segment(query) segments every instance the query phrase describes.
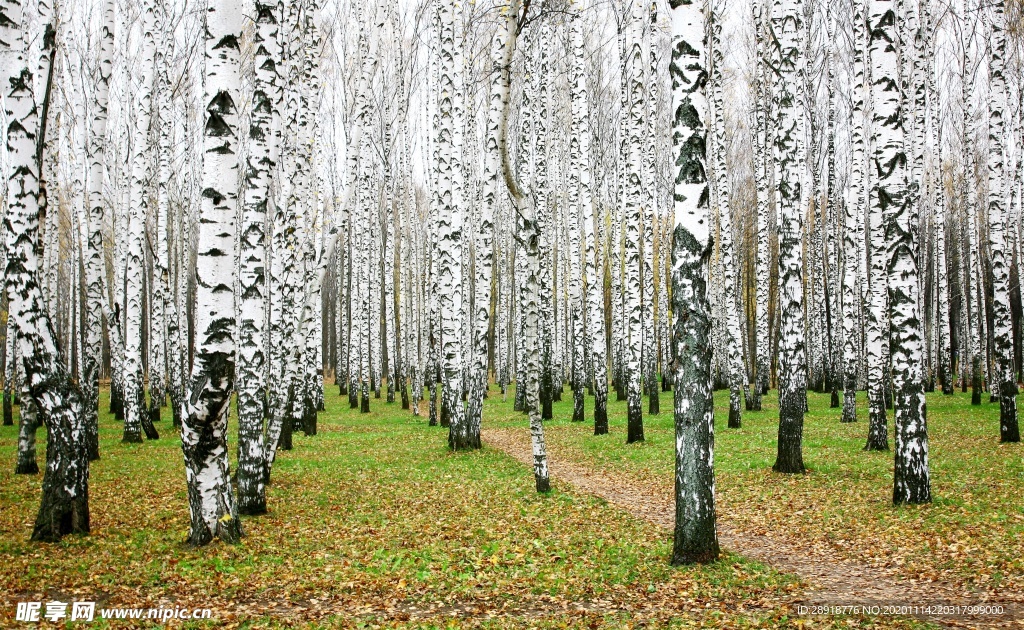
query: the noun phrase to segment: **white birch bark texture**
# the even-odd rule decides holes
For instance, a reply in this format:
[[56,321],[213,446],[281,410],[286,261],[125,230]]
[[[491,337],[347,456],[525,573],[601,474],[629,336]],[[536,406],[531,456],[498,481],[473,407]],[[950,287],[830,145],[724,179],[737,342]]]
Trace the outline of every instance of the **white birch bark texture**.
[[644,20],[643,2],[633,2],[626,18],[626,45],[623,67],[626,110],[622,114],[624,118],[623,128],[626,135],[623,142],[624,196],[622,205],[624,214],[624,262],[626,328],[624,332],[624,376],[627,399],[627,444],[644,440],[641,387],[641,351],[643,339],[641,296],[641,257],[640,244],[642,229],[643,167],[643,147],[646,113],[645,91],[645,70],[646,60],[643,51],[642,25]]
[[705,65],[705,20],[701,4],[685,0],[671,0],[671,26],[672,136],[674,160],[674,226],[672,252],[672,299],[675,318],[673,330],[676,446],[675,453],[675,524],[672,563],[681,564],[712,562],[719,554],[714,497],[714,414],[711,376],[710,307],[707,291],[711,248],[711,219],[705,159],[708,109],[707,88],[708,77]]
[[103,195],[109,91],[114,43],[114,0],[104,0],[102,7],[99,47],[89,133],[88,149],[87,196],[88,208],[82,224],[88,231],[83,241],[85,251],[83,264],[86,283],[85,333],[83,347],[82,376],[84,424],[90,460],[99,459],[98,426],[98,401],[102,346],[102,305],[107,299],[103,291],[103,277],[104,269],[102,232],[104,221]]
[[886,264],[889,287],[889,314],[891,325],[891,342],[895,427],[895,466],[893,500],[895,504],[929,502],[931,498],[928,465],[928,448],[923,386],[921,325],[918,313],[918,273],[913,241],[914,232],[904,139],[903,85],[898,73],[902,21],[897,0],[868,0],[869,50],[872,80],[873,144],[872,167],[878,178],[872,201],[886,215],[887,255]]
[[[940,109],[937,82],[938,67],[933,67],[929,74],[928,82],[929,90],[929,140],[933,150],[934,206],[935,257],[935,280],[937,297],[935,320],[935,335],[937,374],[944,395],[951,395],[953,391],[953,371],[951,361],[952,330],[951,326],[946,245],[946,218],[947,210],[945,180],[942,171],[942,159],[943,155],[940,131]],[[931,64],[938,64],[935,59],[936,39],[935,29],[931,28],[929,45]]]
[[1003,204],[1008,195],[1004,191],[1007,179],[1004,170],[1004,154],[1006,98],[1006,81],[1003,73],[1006,44],[1004,0],[996,0],[990,9],[992,18],[990,38],[989,89],[988,205],[989,223],[989,239],[992,275],[993,299],[993,343],[997,369],[993,379],[997,382],[1000,405],[1000,442],[1019,442],[1020,438],[1016,405],[1017,383],[1013,368],[1014,350],[1013,346],[1009,263],[1013,254],[1006,250],[1004,211]]
[[603,264],[599,278],[598,270],[592,180],[590,165],[591,113],[584,68],[585,54],[581,15],[577,13],[573,17],[570,25],[573,50],[572,116],[573,128],[569,135],[578,141],[578,161],[573,168],[574,177],[578,178],[579,189],[578,196],[579,212],[581,217],[585,252],[584,268],[586,283],[586,335],[590,349],[590,356],[593,373],[594,405],[594,435],[608,434],[607,400],[608,394],[607,353],[605,330]]
[[463,135],[460,112],[462,59],[456,26],[457,4],[455,0],[443,0],[439,3],[440,21],[440,90],[438,102],[440,123],[438,139],[440,158],[439,186],[441,198],[441,205],[438,221],[438,296],[441,324],[441,353],[443,378],[442,397],[442,417],[447,417],[450,424],[449,447],[456,450],[475,447],[465,422],[465,411],[461,400],[463,367],[462,362],[462,276],[463,183],[462,147]]
[[467,413],[468,439],[470,447],[479,448],[483,403],[488,384],[487,364],[488,360],[488,333],[490,322],[494,227],[493,220],[498,201],[501,158],[498,146],[498,138],[502,105],[501,75],[499,66],[505,44],[505,33],[499,31],[492,41],[491,57],[493,66],[489,88],[489,99],[484,140],[482,205],[476,234],[474,303],[473,358]]
[[785,473],[804,473],[802,455],[802,434],[806,397],[805,328],[803,301],[802,219],[804,215],[802,185],[800,138],[803,134],[802,118],[799,109],[803,100],[804,83],[801,77],[804,47],[803,0],[775,0],[770,25],[776,48],[773,61],[776,80],[774,98],[777,115],[774,157],[775,161],[779,224],[779,306],[781,318],[778,357],[779,405],[779,424],[777,458],[772,470]]
[[[13,411],[15,392],[15,382],[17,373],[16,340],[17,334],[14,319],[9,317],[6,326],[5,348],[4,357],[5,362],[4,369],[3,414],[3,426],[13,426]],[[90,460],[96,459],[90,456]]]
[[742,351],[742,335],[739,319],[739,308],[736,298],[736,285],[732,221],[729,199],[730,191],[728,171],[727,173],[724,98],[722,70],[724,58],[721,48],[721,15],[715,14],[710,25],[712,48],[712,115],[710,119],[714,130],[715,162],[713,170],[717,190],[722,278],[722,297],[725,307],[725,323],[728,385],[729,389],[729,404],[728,427],[737,429],[742,426],[740,402],[744,367]]
[[238,461],[238,511],[242,514],[260,514],[266,511],[265,483],[264,410],[265,405],[267,288],[265,262],[267,253],[265,228],[271,180],[275,166],[271,143],[277,131],[275,127],[277,104],[274,100],[278,78],[277,63],[281,57],[278,40],[281,17],[276,3],[255,2],[255,78],[249,134],[249,145],[245,168],[245,188],[239,235],[239,304],[237,384],[237,399],[239,430]]
[[143,424],[148,438],[158,437],[148,418],[143,418],[145,407],[143,361],[143,277],[146,268],[144,244],[146,236],[146,221],[149,214],[150,200],[149,180],[151,156],[151,145],[149,141],[156,54],[154,1],[146,0],[139,6],[142,14],[142,43],[139,58],[139,81],[134,118],[135,126],[132,143],[132,162],[128,212],[127,249],[125,274],[124,381],[124,422],[122,442],[141,442]]
[[536,210],[536,199],[530,192],[523,189],[514,173],[508,145],[508,132],[511,103],[511,66],[522,22],[526,16],[520,0],[511,0],[505,18],[506,43],[501,66],[502,111],[499,129],[499,150],[502,161],[502,174],[512,199],[517,216],[516,239],[521,245],[526,272],[520,294],[524,336],[524,355],[519,359],[525,363],[524,378],[516,384],[524,389],[524,405],[529,418],[536,490],[542,493],[548,492],[550,488],[544,433],[539,402],[540,353],[539,334],[539,234]]
[[[584,279],[580,263],[581,258],[581,203],[590,204],[589,147],[589,137],[587,144],[587,155],[582,152],[581,133],[585,131],[589,135],[589,126],[584,120],[587,95],[582,65],[584,55],[581,16],[579,10],[570,15],[570,76],[569,83],[571,116],[568,143],[569,165],[567,199],[569,215],[568,229],[569,285],[570,314],[572,329],[571,358],[571,383],[574,401],[572,421],[583,422],[585,418],[585,341],[586,337],[584,311],[583,283]],[[589,290],[595,290],[592,283]]]
[[[981,405],[983,351],[980,331],[983,325],[980,315],[985,311],[978,298],[979,263],[977,219],[977,183],[974,166],[976,153],[973,149],[972,127],[975,123],[973,102],[974,78],[969,60],[970,42],[961,42],[961,98],[962,102],[961,137],[963,156],[961,163],[964,187],[962,201],[966,215],[967,236],[963,240],[967,250],[964,260],[962,276],[964,281],[962,294],[966,304],[963,317],[966,328],[965,343],[968,356],[961,360],[961,365],[969,361],[972,393],[972,405]],[[965,365],[960,372],[968,373]]]
[[659,69],[662,40],[658,22],[658,2],[648,0],[646,7],[645,49],[649,59],[645,83],[646,115],[643,166],[645,194],[643,198],[642,261],[642,329],[643,333],[642,366],[645,392],[648,396],[648,414],[660,414],[659,390],[657,380],[657,359],[655,313],[656,302],[654,274],[655,237],[654,228],[659,211],[660,191],[657,162],[660,147],[658,126],[660,105],[658,88],[660,77]]
[[[183,309],[176,298],[171,276],[172,261],[168,227],[175,224],[175,220],[187,221],[185,214],[172,213],[171,199],[173,146],[175,121],[173,110],[174,86],[170,77],[172,66],[168,61],[173,55],[174,30],[168,5],[162,2],[159,6],[161,37],[157,58],[159,89],[157,111],[159,116],[157,171],[157,216],[169,224],[159,229],[154,256],[154,294],[161,311],[157,319],[163,321],[163,340],[166,357],[166,373],[163,384],[167,389],[154,390],[152,383],[150,388],[151,420],[159,420],[160,409],[165,403],[166,393],[170,393],[173,427],[180,428],[182,402],[185,396],[186,380],[187,350],[180,321]],[[180,270],[181,259],[189,249],[176,244],[175,260]],[[183,225],[179,233],[179,242],[186,238],[187,229]],[[179,276],[177,284],[184,284]]]
[[202,194],[197,249],[195,315],[196,346],[188,397],[185,403],[181,433],[191,516],[190,545],[199,546],[209,543],[215,537],[227,542],[237,542],[242,534],[230,477],[227,444],[227,414],[232,390],[237,349],[236,338],[234,277],[235,223],[238,206],[239,170],[238,155],[239,141],[240,55],[239,45],[245,20],[241,0],[212,0],[206,13],[204,102],[206,109],[203,151]]
[[855,0],[853,13],[851,17],[853,37],[853,91],[851,131],[851,154],[849,194],[843,209],[842,323],[843,335],[843,401],[842,422],[855,422],[857,418],[856,398],[859,345],[858,317],[860,302],[857,286],[859,262],[863,253],[860,248],[862,238],[858,230],[859,224],[856,218],[864,212],[862,205],[864,180],[863,159],[865,150],[864,131],[865,79],[865,51],[862,46],[865,27],[864,0]]
[[[40,156],[37,152],[41,125],[33,87],[33,75],[21,27],[25,9],[19,0],[10,0],[0,5],[0,70],[3,74],[3,106],[6,120],[8,209],[4,220],[6,253],[5,283],[8,299],[8,316],[14,319],[18,330],[16,351],[23,373],[25,393],[39,415],[39,421],[48,427],[46,461],[40,506],[31,536],[32,540],[53,542],[70,533],[89,533],[88,479],[89,461],[84,434],[81,393],[66,369],[51,321],[46,311],[39,281],[39,264],[36,247],[40,220]],[[51,23],[47,22],[43,29],[49,38],[54,36]]]

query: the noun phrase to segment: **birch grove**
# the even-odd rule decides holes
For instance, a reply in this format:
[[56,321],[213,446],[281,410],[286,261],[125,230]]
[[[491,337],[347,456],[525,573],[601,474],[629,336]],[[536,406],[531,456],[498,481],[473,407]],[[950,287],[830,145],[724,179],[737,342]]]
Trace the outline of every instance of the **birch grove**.
[[318,416],[332,396],[347,397],[352,414],[399,414],[426,427],[444,426],[452,458],[483,447],[495,423],[515,420],[530,443],[535,489],[546,493],[560,481],[549,469],[545,431],[558,422],[638,448],[669,395],[675,428],[675,563],[710,562],[720,554],[715,517],[714,430],[750,432],[750,418],[771,417],[773,470],[794,478],[820,464],[804,453],[804,419],[814,392],[830,395],[829,417],[855,433],[866,451],[892,451],[893,504],[931,502],[926,398],[968,394],[993,420],[984,429],[993,442],[1020,442],[1017,404],[1024,333],[1020,286],[1024,263],[1024,48],[1019,2],[851,0],[752,0],[740,3],[682,0],[404,0],[394,3],[347,0],[143,0],[10,1],[0,4],[0,52],[4,137],[3,421],[18,444],[17,474],[44,474],[35,541],[89,532],[89,462],[100,459],[100,423],[117,422],[123,444],[103,446],[104,460],[180,437],[192,546],[243,538],[243,521],[273,511],[274,465],[295,449],[317,449]]

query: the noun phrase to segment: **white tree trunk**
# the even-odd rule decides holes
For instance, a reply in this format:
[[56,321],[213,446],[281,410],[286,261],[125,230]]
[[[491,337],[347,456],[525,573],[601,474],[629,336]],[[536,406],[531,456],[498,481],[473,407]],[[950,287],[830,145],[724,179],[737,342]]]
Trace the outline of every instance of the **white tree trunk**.
[[802,235],[803,201],[800,139],[803,134],[803,122],[797,104],[803,102],[801,73],[803,68],[804,37],[802,0],[776,0],[771,19],[771,32],[777,47],[774,60],[777,80],[774,101],[778,113],[775,155],[779,212],[779,274],[781,325],[778,355],[779,403],[780,408],[777,459],[773,469],[778,472],[803,473],[802,440],[803,418],[806,402],[806,370],[804,333]]
[[918,285],[916,260],[914,256],[912,199],[908,192],[908,171],[905,151],[903,102],[905,95],[904,85],[898,74],[899,54],[895,42],[901,41],[903,17],[895,0],[868,0],[869,52],[872,76],[873,146],[872,161],[879,179],[871,201],[887,214],[886,233],[888,237],[886,265],[888,272],[895,427],[895,467],[893,500],[895,504],[927,502],[931,500],[928,467],[928,452],[922,367],[922,340],[917,297]]
[[[46,462],[40,507],[31,538],[37,541],[57,541],[67,533],[87,533],[89,529],[88,480],[89,459],[82,416],[82,394],[66,369],[51,322],[46,311],[40,285],[36,241],[39,237],[40,206],[39,170],[42,156],[37,153],[37,144],[43,131],[33,89],[33,76],[22,31],[23,8],[20,2],[12,1],[0,6],[0,72],[3,76],[3,106],[6,120],[8,209],[5,220],[7,261],[5,271],[5,287],[8,298],[8,316],[14,319],[18,330],[16,353],[20,360],[27,397],[48,428]],[[44,22],[44,31],[53,38],[52,24]]]
[[205,545],[216,537],[228,542],[237,542],[242,534],[230,478],[227,444],[227,416],[233,384],[236,353],[236,338],[234,278],[235,225],[238,202],[238,171],[240,75],[240,43],[244,22],[241,0],[216,0],[211,2],[206,15],[204,104],[206,110],[204,140],[203,190],[198,236],[195,326],[196,348],[189,392],[184,411],[181,434],[192,523],[188,539],[190,545]]
[[624,376],[627,398],[627,444],[644,440],[641,391],[641,352],[643,337],[641,298],[641,258],[640,245],[642,226],[643,163],[645,121],[647,117],[645,95],[645,75],[646,57],[643,52],[641,33],[644,19],[643,2],[634,2],[626,19],[626,46],[623,66],[626,109],[622,114],[625,118],[624,129],[627,136],[624,141],[622,158],[625,171],[624,197],[622,205],[624,214],[624,265],[626,328],[624,332]]
[[714,561],[720,553],[717,537],[714,491],[714,410],[711,379],[710,308],[708,297],[708,265],[711,252],[711,218],[704,149],[707,137],[708,102],[706,92],[707,72],[705,64],[705,22],[701,5],[680,0],[671,0],[672,12],[672,134],[675,171],[672,295],[675,318],[673,337],[675,360],[675,530],[672,563],[677,564]]
[[996,0],[992,6],[992,19],[990,39],[989,86],[989,134],[988,185],[989,240],[993,281],[993,335],[996,372],[993,379],[998,386],[998,395],[1000,402],[1000,442],[1020,442],[1016,404],[1017,385],[1013,367],[1014,360],[1009,264],[1013,254],[1006,251],[1004,228],[1004,197],[1008,197],[1004,164],[1004,114],[1006,110],[1006,83],[1003,74],[1005,50],[1005,17],[1003,0]]
[[141,4],[142,20],[142,45],[138,60],[140,76],[135,105],[131,176],[126,237],[127,241],[125,277],[124,350],[124,419],[123,442],[141,442],[143,425],[149,438],[157,437],[148,417],[144,418],[143,326],[143,276],[145,272],[145,257],[146,221],[151,203],[148,186],[151,158],[149,138],[152,115],[152,95],[154,83],[156,46],[155,35],[155,9],[151,0],[146,0]]
[[438,132],[441,206],[438,221],[438,297],[441,325],[440,335],[443,382],[442,397],[442,417],[446,417],[450,425],[449,446],[454,450],[475,447],[468,428],[461,398],[463,368],[461,339],[462,335],[463,247],[462,243],[464,182],[462,161],[463,141],[462,115],[462,64],[461,41],[457,34],[456,19],[459,5],[453,0],[443,0],[439,2],[440,22],[440,45],[439,124]]

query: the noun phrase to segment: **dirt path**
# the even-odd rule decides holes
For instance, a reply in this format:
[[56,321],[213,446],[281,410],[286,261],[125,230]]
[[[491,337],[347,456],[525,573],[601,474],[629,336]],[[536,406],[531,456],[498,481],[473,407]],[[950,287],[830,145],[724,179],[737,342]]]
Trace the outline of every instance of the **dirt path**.
[[[795,574],[808,583],[808,588],[792,601],[793,606],[821,607],[852,606],[917,606],[917,614],[910,615],[954,627],[1003,628],[1024,627],[1024,594],[1007,594],[1007,598],[998,602],[981,600],[977,595],[948,583],[918,581],[902,579],[892,570],[849,562],[828,548],[778,536],[751,533],[737,529],[720,515],[718,521],[719,539],[723,548],[767,564],[781,571]],[[644,487],[626,476],[592,469],[559,456],[558,448],[549,443],[549,470],[554,482],[567,482],[582,492],[603,498],[636,516],[670,530],[674,523],[674,498],[657,488]],[[507,430],[483,430],[482,437],[487,445],[501,450],[530,467],[533,461],[528,431]],[[1005,610],[1001,615],[958,614],[951,606],[988,606],[998,604]],[[945,614],[932,614],[921,607],[946,607]]]

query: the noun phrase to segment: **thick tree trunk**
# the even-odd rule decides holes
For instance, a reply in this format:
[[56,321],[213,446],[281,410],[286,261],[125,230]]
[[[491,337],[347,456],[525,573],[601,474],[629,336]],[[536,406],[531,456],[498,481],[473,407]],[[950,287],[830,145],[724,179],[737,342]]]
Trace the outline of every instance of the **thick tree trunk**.
[[796,105],[803,101],[800,74],[803,67],[803,42],[804,34],[802,0],[783,0],[771,17],[772,36],[777,46],[774,61],[777,65],[775,101],[778,113],[775,147],[779,209],[779,274],[781,325],[778,356],[779,374],[779,421],[777,459],[773,467],[776,472],[791,473],[804,473],[802,454],[803,419],[806,403],[806,374],[803,301],[802,220],[804,210],[800,205],[802,194],[801,175],[795,167],[799,162],[799,140],[803,132],[803,123]]
[[190,545],[205,545],[215,537],[227,542],[238,542],[242,534],[230,478],[227,442],[227,417],[234,376],[236,353],[235,295],[233,290],[234,266],[231,261],[235,247],[235,221],[238,203],[238,156],[240,80],[240,43],[245,18],[240,0],[216,0],[211,2],[206,15],[206,56],[204,98],[206,113],[204,146],[203,189],[198,238],[196,301],[196,350],[181,432],[191,515]]
[[903,19],[898,3],[893,0],[869,0],[869,52],[872,71],[872,99],[874,146],[873,164],[879,165],[877,188],[872,201],[888,213],[886,231],[888,237],[886,267],[888,271],[895,426],[895,467],[893,500],[895,504],[929,502],[931,498],[928,465],[928,446],[923,386],[921,325],[918,313],[918,277],[913,237],[916,218],[908,190],[908,177],[904,135],[904,114],[901,108],[905,91],[897,72],[899,55],[895,42],[900,41]]
[[501,72],[499,66],[505,43],[501,32],[492,41],[491,57],[493,66],[489,92],[489,104],[487,113],[483,171],[483,198],[475,244],[475,269],[476,275],[473,300],[474,313],[473,344],[473,359],[467,409],[467,421],[470,446],[479,447],[483,406],[488,384],[488,333],[490,325],[491,295],[493,260],[493,219],[498,200],[501,159],[498,142],[501,112],[505,96],[502,92]]
[[[7,45],[0,49],[0,65],[6,76],[3,93],[8,153],[8,208],[5,220],[7,257],[5,275],[9,317],[14,319],[18,330],[16,355],[20,358],[26,392],[21,403],[33,405],[38,421],[47,427],[46,467],[42,484],[42,497],[32,536],[32,540],[52,542],[69,533],[89,532],[88,477],[89,461],[82,410],[82,395],[66,369],[39,283],[37,244],[41,210],[40,172],[45,125],[41,123],[33,88],[33,78],[22,33],[23,7],[19,2],[0,6],[0,41]],[[43,26],[42,56],[50,65],[56,37],[48,5],[40,3],[39,10]],[[43,94],[43,113],[47,108],[49,91]]]
[[672,134],[675,171],[674,190],[675,225],[672,249],[672,296],[675,321],[673,329],[675,397],[674,409],[676,433],[675,466],[675,525],[672,564],[706,563],[716,560],[720,552],[717,537],[714,492],[713,448],[714,444],[713,399],[711,385],[710,305],[708,298],[708,263],[711,253],[710,212],[705,160],[708,108],[706,89],[707,74],[703,56],[705,24],[701,5],[683,0],[672,0]]
[[251,515],[266,513],[264,422],[266,391],[266,279],[265,274],[267,209],[272,174],[277,156],[276,140],[280,106],[277,64],[280,59],[279,30],[282,17],[278,11],[280,5],[257,2],[255,30],[255,80],[249,136],[250,144],[244,171],[245,187],[240,234],[238,362],[237,402],[239,433],[237,482],[238,481],[238,513]]
[[993,340],[996,368],[993,381],[998,384],[998,396],[1000,404],[1000,442],[1020,442],[1016,402],[1017,384],[1013,368],[1013,346],[1009,264],[1013,254],[1006,252],[1003,207],[1005,174],[1003,155],[1004,131],[1004,113],[1006,109],[1006,84],[1003,72],[1005,49],[1005,14],[1002,0],[997,0],[992,6],[989,71],[990,75],[988,188],[989,239],[993,286]]
[[627,444],[644,440],[641,381],[641,352],[643,336],[641,297],[641,255],[640,248],[642,220],[643,173],[642,168],[644,120],[647,116],[645,105],[645,62],[641,34],[643,26],[643,2],[633,2],[628,16],[625,56],[623,62],[625,99],[626,105],[624,129],[627,135],[624,141],[623,167],[625,172],[624,197],[624,228],[625,308],[627,324],[623,337],[625,355],[624,366],[624,378],[627,397]]
[[143,276],[146,272],[144,242],[146,235],[146,221],[149,214],[151,194],[148,186],[151,160],[150,125],[152,118],[152,95],[154,83],[156,46],[155,35],[155,8],[152,0],[145,0],[140,7],[142,15],[142,43],[139,61],[140,83],[138,91],[132,147],[132,163],[128,212],[127,249],[125,277],[124,376],[124,421],[122,442],[142,442],[142,426],[146,425],[147,437],[157,437],[148,416],[143,418],[145,411],[143,357]]
[[438,297],[441,325],[440,338],[443,383],[441,400],[442,418],[448,419],[449,433],[449,446],[454,450],[478,447],[479,438],[470,435],[462,402],[463,374],[461,334],[462,321],[463,275],[463,187],[464,181],[462,161],[463,121],[462,103],[460,99],[462,66],[461,43],[457,38],[457,4],[452,0],[445,0],[439,3],[440,21],[440,80],[438,145],[440,150],[440,186],[442,202],[438,219]]

